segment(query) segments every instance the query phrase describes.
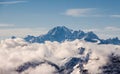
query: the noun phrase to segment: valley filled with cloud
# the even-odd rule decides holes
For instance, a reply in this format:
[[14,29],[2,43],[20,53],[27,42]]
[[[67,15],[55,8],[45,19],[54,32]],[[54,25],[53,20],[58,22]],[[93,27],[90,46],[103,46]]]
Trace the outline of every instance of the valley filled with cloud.
[[102,73],[102,69],[100,67],[104,66],[108,61],[109,63],[109,56],[112,54],[119,56],[120,54],[120,46],[118,45],[110,45],[112,44],[107,45],[103,44],[104,45],[99,45],[95,43],[86,42],[82,40],[77,40],[77,39],[73,41],[65,41],[61,43],[55,41],[53,42],[47,41],[44,43],[28,43],[23,40],[24,39],[18,38],[13,39],[9,38],[9,39],[2,40],[0,44],[0,63],[1,61],[0,70],[0,74],[39,74],[83,74],[82,72],[83,70],[87,70],[87,72],[91,74],[95,74]]

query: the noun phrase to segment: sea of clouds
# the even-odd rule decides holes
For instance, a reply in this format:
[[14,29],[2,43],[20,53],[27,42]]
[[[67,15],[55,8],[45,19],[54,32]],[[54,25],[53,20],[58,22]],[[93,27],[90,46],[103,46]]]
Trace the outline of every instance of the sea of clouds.
[[[28,43],[23,40],[24,39],[18,38],[14,38],[16,39],[9,39],[1,40],[0,45],[0,74],[59,74],[57,73],[56,73],[56,69],[54,66],[47,64],[49,63],[44,63],[40,65],[39,65],[34,68],[31,67],[24,71],[25,72],[18,73],[16,70],[18,67],[19,66],[27,62],[32,61],[36,61],[34,60],[41,61],[47,60],[59,66],[64,66],[64,64],[70,60],[70,58],[74,57],[78,57],[81,58],[86,57],[86,54],[89,53],[90,53],[90,57],[88,62],[85,65],[84,63],[84,68],[88,70],[89,73],[94,74],[100,73],[102,71],[98,68],[106,64],[108,60],[108,56],[112,53],[115,53],[116,55],[120,55],[120,46],[118,45],[99,45],[95,43],[91,43],[80,40],[70,41],[66,41],[61,43],[57,42],[53,42],[47,41],[44,43]],[[74,67],[73,73],[72,71],[71,74],[80,74],[78,68]],[[79,48],[81,48],[81,47],[85,48],[85,50],[83,54],[79,54]],[[98,59],[99,57],[99,60],[94,60],[97,59]]]

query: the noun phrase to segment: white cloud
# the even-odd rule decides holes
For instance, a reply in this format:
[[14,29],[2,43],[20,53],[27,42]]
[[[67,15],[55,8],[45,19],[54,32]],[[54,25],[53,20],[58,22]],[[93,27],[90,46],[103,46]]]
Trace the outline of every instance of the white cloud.
[[[85,69],[89,69],[87,70],[91,73],[89,74],[98,74],[99,70],[99,68],[107,62],[108,56],[109,55],[113,52],[116,54],[120,55],[120,46],[112,45],[100,45],[93,43],[86,42],[79,40],[71,41],[66,41],[62,43],[54,42],[50,42],[48,41],[43,44],[34,43],[32,44],[26,43],[23,39],[17,38],[15,39],[10,39],[2,40],[0,43],[0,63],[3,63],[0,66],[0,74],[35,74],[57,74],[56,71],[55,67],[47,63],[44,63],[34,68],[30,68],[24,72],[20,73],[16,73],[15,70],[18,66],[22,65],[27,62],[38,60],[39,61],[48,60],[56,64],[60,67],[65,65],[70,59],[71,58],[73,57],[82,58],[80,59],[85,58],[89,51],[91,51],[90,58],[89,62],[85,64],[84,65]],[[79,53],[80,50],[77,49],[82,47],[86,48],[85,49],[84,53],[81,56]],[[75,74],[80,71],[78,70],[76,70],[75,66],[73,74],[74,72]],[[97,59],[95,58],[99,58],[99,60],[91,60],[93,59]],[[114,50],[117,48],[119,50]],[[63,74],[65,74],[64,72]]]
[[3,29],[0,29],[0,39],[8,38],[12,36],[23,37],[29,35],[31,35],[38,36],[47,32],[47,30],[43,28],[7,28]]
[[120,27],[108,26],[104,28],[88,29],[87,29],[83,31],[88,31],[86,32],[91,31],[92,31],[96,33],[100,38],[106,39],[116,37],[120,38]]
[[[81,8],[79,9],[69,9],[65,11],[64,15],[76,17],[85,16],[91,16],[92,14],[90,13],[94,12],[95,8]],[[92,15],[95,16],[99,16],[97,15]]]
[[13,4],[24,3],[28,1],[20,1],[16,0],[18,1],[3,1],[1,2],[0,0],[0,5],[9,5]]
[[[54,74],[55,70],[56,72],[55,68],[48,64],[43,64],[39,66],[34,69],[31,69],[27,70],[27,73],[32,74]],[[26,74],[25,72],[24,74]],[[46,69],[47,69],[47,70],[46,71]]]
[[120,31],[120,27],[116,27],[110,26],[109,27],[105,27],[106,30],[113,31]]
[[14,27],[16,25],[14,24],[0,24],[0,27]]
[[116,18],[120,18],[120,15],[110,15],[110,17]]
[[[76,8],[76,9],[68,9],[63,13],[63,15],[72,16],[72,17],[107,17],[110,18],[111,16],[112,18],[120,18],[120,15],[119,14],[111,15],[111,14],[102,14],[106,12],[102,12],[102,11],[100,11],[100,9],[96,9],[96,8]],[[107,13],[107,12],[106,13]]]
[[12,36],[23,37],[29,35],[31,35],[38,36],[47,32],[48,31],[44,28],[18,28],[17,25],[13,24],[0,24],[0,40],[6,38],[8,38]]

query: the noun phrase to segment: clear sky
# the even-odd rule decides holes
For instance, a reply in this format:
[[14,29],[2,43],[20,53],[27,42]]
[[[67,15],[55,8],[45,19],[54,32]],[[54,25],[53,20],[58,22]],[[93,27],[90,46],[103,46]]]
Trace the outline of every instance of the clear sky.
[[0,38],[3,38],[13,36],[13,35],[22,37],[29,34],[30,35],[38,35],[46,33],[48,30],[56,26],[60,26],[63,25],[69,28],[76,30],[80,29],[84,31],[93,31],[99,36],[102,38],[116,37],[116,36],[120,38],[120,0],[0,0]]

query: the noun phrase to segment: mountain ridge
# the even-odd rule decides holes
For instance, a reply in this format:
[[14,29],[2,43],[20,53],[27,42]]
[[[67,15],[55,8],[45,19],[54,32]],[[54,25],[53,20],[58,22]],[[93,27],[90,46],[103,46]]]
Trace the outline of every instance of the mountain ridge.
[[37,43],[35,42],[40,43],[44,43],[46,41],[53,41],[51,42],[55,41],[60,42],[64,42],[65,40],[72,41],[76,39],[79,39],[84,40],[88,42],[98,42],[99,41],[98,45],[99,44],[109,44],[120,45],[120,41],[117,37],[115,38],[111,38],[104,40],[106,39],[100,39],[95,33],[91,31],[89,32],[85,32],[81,30],[78,30],[78,31],[70,29],[64,26],[57,26],[47,32],[46,34],[38,36],[34,37],[36,36],[33,36],[29,35],[23,39],[25,39],[25,41],[32,43]]

